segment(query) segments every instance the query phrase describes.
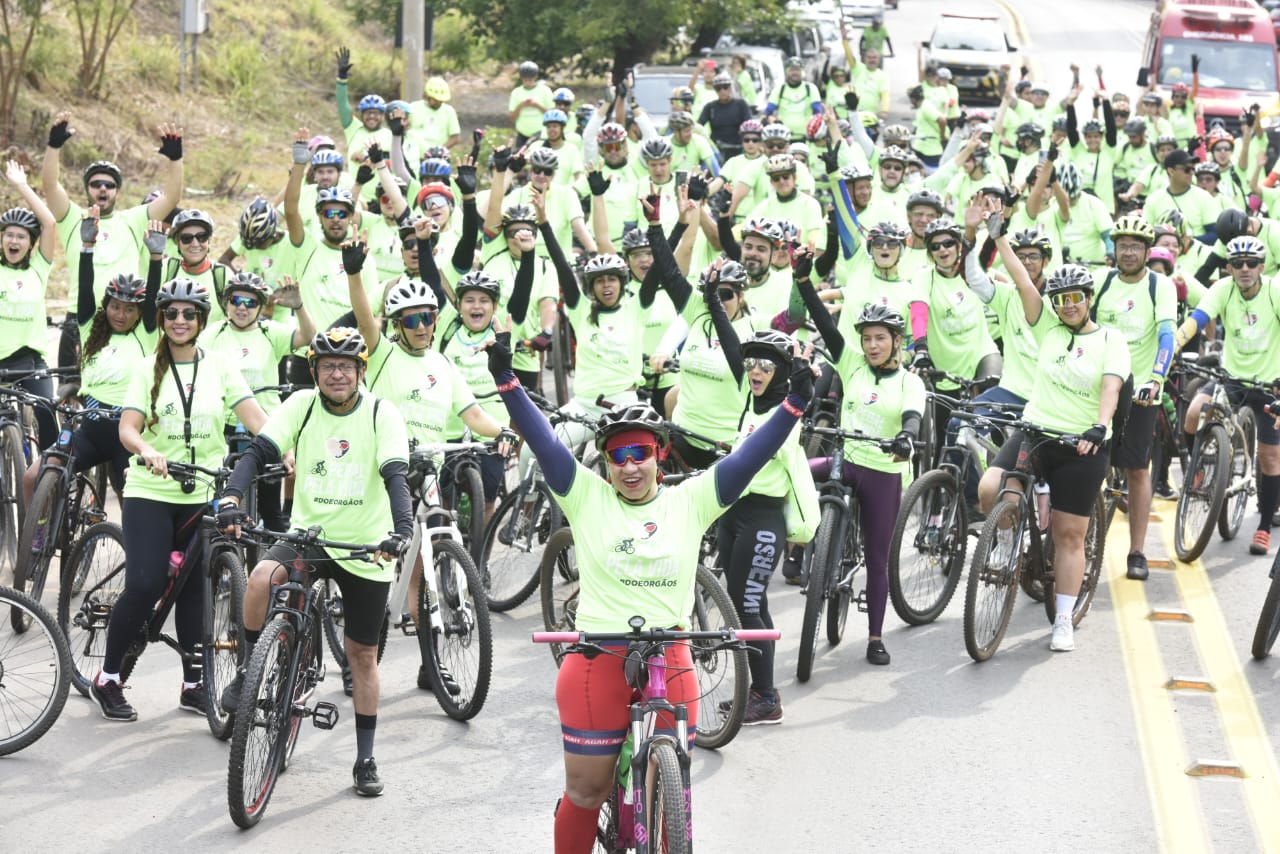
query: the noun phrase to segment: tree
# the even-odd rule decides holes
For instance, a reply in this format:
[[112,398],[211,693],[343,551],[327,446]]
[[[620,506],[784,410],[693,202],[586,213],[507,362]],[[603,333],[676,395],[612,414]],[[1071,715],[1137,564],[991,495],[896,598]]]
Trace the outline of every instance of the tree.
[[45,0],[0,0],[0,96],[0,145],[8,146],[13,139],[19,85],[25,75],[28,55],[45,7]]
[[81,52],[81,62],[77,78],[81,95],[100,96],[105,74],[105,66],[110,49],[126,22],[132,19],[137,0],[71,0],[79,37]]

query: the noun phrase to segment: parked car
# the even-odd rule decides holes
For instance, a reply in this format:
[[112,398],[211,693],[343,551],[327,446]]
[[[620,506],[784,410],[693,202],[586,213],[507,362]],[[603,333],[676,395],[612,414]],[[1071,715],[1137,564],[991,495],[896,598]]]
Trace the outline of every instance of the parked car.
[[697,56],[691,56],[685,59],[685,66],[696,66],[701,59],[713,59],[721,67],[728,69],[731,59],[736,55],[742,53],[746,58],[746,70],[757,92],[757,99],[750,105],[756,113],[761,113],[767,103],[768,96],[783,74],[785,58],[779,49],[745,46],[740,48],[723,50],[705,49]]
[[841,3],[843,14],[846,20],[856,23],[863,23],[868,22],[877,17],[883,17],[886,5],[885,0],[845,0]]
[[943,13],[937,21],[930,39],[921,44],[921,66],[947,67],[952,73],[954,84],[959,91],[963,104],[999,104],[1007,84],[1007,68],[1019,66],[1018,49],[1009,39],[999,17]]
[[651,118],[660,132],[664,133],[671,110],[670,97],[675,88],[688,85],[693,70],[685,65],[646,66],[640,65],[633,70],[635,99]]
[[746,25],[739,26],[721,35],[715,47],[716,51],[741,52],[741,47],[752,46],[771,47],[780,50],[786,58],[799,57],[804,64],[806,79],[819,83],[825,59],[822,36],[816,26],[796,21],[789,27],[769,29]]

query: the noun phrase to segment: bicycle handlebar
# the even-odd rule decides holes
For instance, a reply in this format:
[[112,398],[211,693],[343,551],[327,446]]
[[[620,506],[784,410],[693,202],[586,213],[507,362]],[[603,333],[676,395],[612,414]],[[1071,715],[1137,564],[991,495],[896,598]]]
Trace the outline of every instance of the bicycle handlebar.
[[781,632],[775,629],[737,629],[729,628],[713,631],[695,632],[658,628],[634,632],[575,632],[571,631],[549,632],[534,632],[531,640],[535,643],[566,643],[595,644],[613,641],[657,642],[690,640],[765,641],[780,640]]

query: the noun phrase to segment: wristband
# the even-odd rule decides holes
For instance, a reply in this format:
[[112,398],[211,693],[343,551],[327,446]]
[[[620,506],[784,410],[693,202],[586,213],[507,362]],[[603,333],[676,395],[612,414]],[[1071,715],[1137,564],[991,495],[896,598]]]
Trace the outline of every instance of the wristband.
[[804,415],[804,409],[797,407],[790,402],[789,398],[784,398],[784,399],[781,405],[783,409],[794,417],[799,418]]
[[522,386],[518,378],[514,378],[510,381],[496,386],[496,389],[500,394],[511,391]]

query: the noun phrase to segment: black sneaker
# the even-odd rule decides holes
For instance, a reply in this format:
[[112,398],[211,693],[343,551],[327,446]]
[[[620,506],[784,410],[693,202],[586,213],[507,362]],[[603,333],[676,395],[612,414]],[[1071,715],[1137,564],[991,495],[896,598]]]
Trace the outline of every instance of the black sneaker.
[[370,757],[362,761],[357,761],[353,768],[353,787],[358,794],[368,797],[375,797],[381,795],[384,788],[379,776],[375,760]]
[[801,555],[800,550],[795,550],[787,555],[782,566],[782,574],[786,584],[794,586],[798,586],[802,585],[802,578]]
[[1127,562],[1127,578],[1134,580],[1147,580],[1149,573],[1147,560],[1143,554],[1139,552],[1133,552],[1128,555]]
[[750,694],[742,723],[743,726],[766,725],[780,724],[783,719],[783,710],[779,693],[775,690],[768,695],[753,690]]
[[131,705],[124,699],[122,683],[110,681],[100,685],[96,676],[90,687],[92,697],[99,703],[104,718],[111,721],[131,722],[137,720],[137,713]]
[[1153,489],[1153,494],[1157,497],[1166,500],[1173,500],[1177,498],[1177,493],[1166,480],[1157,484]]
[[882,640],[877,640],[868,641],[866,653],[866,658],[868,662],[874,665],[886,665],[890,664],[891,658]]
[[223,711],[227,713],[234,713],[239,707],[241,695],[244,683],[244,676],[243,672],[238,672],[235,677],[224,689],[220,698],[220,705]]
[[206,714],[207,708],[206,692],[202,683],[190,688],[183,688],[180,693],[179,708],[203,715]]
[[342,667],[342,678],[344,694],[349,697],[353,696],[353,674],[348,664]]

